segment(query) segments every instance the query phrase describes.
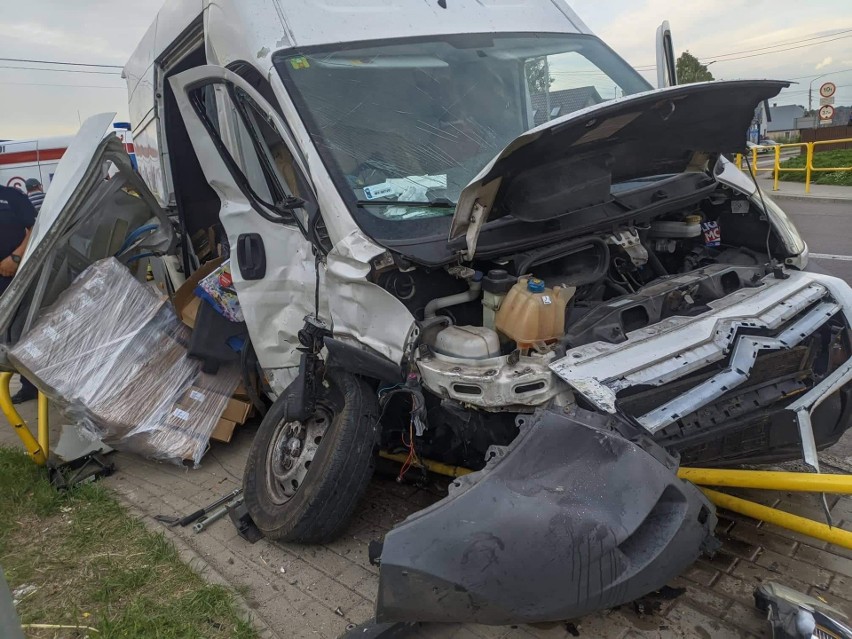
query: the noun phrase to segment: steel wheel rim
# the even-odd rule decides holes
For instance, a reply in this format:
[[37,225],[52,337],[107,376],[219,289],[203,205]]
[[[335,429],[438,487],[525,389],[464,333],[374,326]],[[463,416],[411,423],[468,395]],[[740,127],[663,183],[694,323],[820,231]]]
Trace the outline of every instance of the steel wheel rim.
[[304,422],[282,420],[277,426],[267,453],[267,478],[268,492],[274,503],[283,504],[293,498],[303,483],[322,440],[332,420],[332,414],[328,408],[318,404],[314,415]]

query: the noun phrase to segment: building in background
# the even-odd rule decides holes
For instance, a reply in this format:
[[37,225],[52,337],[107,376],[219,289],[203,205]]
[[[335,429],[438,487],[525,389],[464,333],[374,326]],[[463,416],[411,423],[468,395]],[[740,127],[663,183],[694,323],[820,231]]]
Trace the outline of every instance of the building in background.
[[[805,115],[805,107],[798,105],[781,105],[773,104],[769,109],[769,118],[765,118],[761,139],[766,138],[781,142],[787,142],[798,138],[799,134],[799,127],[797,121]],[[760,107],[761,112],[764,107]]]
[[537,126],[564,115],[598,104],[604,100],[594,86],[586,86],[575,88],[535,93],[530,96],[533,112],[534,125]]

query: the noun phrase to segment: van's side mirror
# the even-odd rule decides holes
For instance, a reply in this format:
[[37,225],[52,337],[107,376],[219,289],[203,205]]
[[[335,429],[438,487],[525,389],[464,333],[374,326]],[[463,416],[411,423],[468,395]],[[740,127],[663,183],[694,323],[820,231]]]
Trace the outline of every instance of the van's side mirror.
[[656,31],[656,56],[657,84],[658,88],[663,88],[678,85],[675,56],[670,27],[668,21],[663,21]]

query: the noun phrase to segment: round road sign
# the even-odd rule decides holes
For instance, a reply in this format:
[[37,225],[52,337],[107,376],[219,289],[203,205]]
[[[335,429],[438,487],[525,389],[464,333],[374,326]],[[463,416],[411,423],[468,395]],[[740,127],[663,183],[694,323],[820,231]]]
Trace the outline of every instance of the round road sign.
[[833,106],[829,105],[824,105],[819,110],[819,118],[822,120],[830,120],[833,118],[835,110]]
[[824,98],[828,98],[833,96],[836,91],[836,85],[832,82],[827,82],[820,86],[819,91],[820,96]]

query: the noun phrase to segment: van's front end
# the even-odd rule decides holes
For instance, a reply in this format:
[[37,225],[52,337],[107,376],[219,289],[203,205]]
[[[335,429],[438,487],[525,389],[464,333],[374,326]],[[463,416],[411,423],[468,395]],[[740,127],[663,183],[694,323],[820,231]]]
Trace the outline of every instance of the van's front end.
[[[455,480],[446,499],[406,520],[386,535],[380,555],[379,621],[465,621],[495,624],[562,620],[633,599],[665,584],[713,545],[714,508],[696,487],[675,477],[679,463],[715,466],[802,458],[818,469],[816,450],[835,442],[850,424],[850,288],[840,281],[806,273],[807,248],[782,210],[722,156],[740,149],[756,105],[776,95],[786,83],[768,81],[713,83],[655,91],[600,40],[589,34],[517,31],[451,34],[297,47],[273,54],[274,65],[336,189],[366,240],[384,249],[370,262],[369,281],[403,303],[417,328],[399,348],[405,381],[380,383],[381,427],[377,440],[385,456],[427,458],[477,471]],[[371,319],[334,337],[345,340],[369,326],[411,321],[407,315]],[[382,349],[358,336],[367,352]]]

